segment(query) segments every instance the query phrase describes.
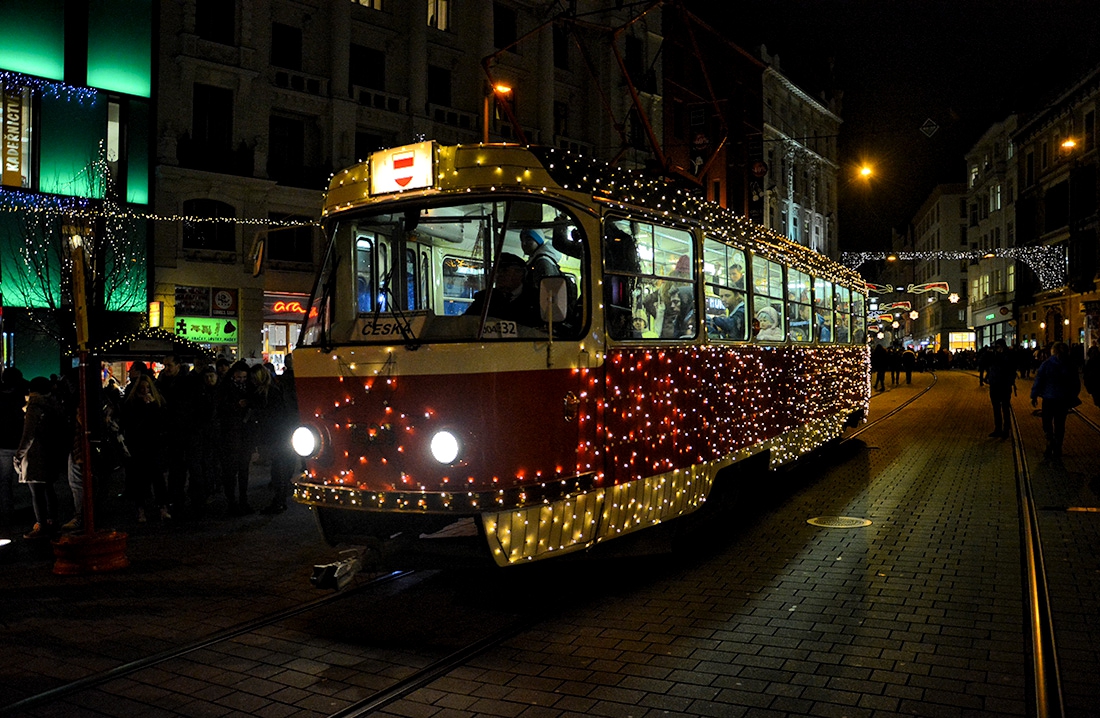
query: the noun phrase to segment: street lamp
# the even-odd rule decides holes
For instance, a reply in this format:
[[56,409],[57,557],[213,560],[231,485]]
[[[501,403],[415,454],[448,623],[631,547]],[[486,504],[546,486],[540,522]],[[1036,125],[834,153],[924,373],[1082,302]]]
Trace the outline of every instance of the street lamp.
[[484,96],[483,119],[483,134],[482,132],[483,143],[487,144],[489,140],[490,114],[495,105],[494,103],[500,101],[501,96],[510,94],[513,90],[510,86],[500,83],[496,83],[489,86]]

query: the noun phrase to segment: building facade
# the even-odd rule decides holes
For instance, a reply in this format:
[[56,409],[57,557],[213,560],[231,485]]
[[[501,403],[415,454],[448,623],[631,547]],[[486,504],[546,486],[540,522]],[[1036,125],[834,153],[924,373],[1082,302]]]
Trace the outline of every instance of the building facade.
[[965,184],[944,184],[936,187],[915,215],[912,224],[912,245],[919,258],[912,267],[913,287],[919,290],[928,285],[941,285],[946,291],[911,291],[913,310],[919,313],[910,330],[914,341],[918,346],[955,351],[975,348],[974,332],[968,327],[967,288],[970,259],[957,259],[957,253],[968,251],[968,210]]
[[991,346],[997,339],[1005,339],[1009,347],[1017,342],[1015,297],[1017,262],[1010,251],[1016,246],[1016,202],[1017,155],[1012,137],[1017,128],[1017,115],[1011,115],[1003,121],[992,126],[965,156],[967,171],[967,240],[970,251],[981,257],[970,260],[967,273],[968,299],[968,325],[975,330],[975,342],[978,347]]
[[1021,119],[1020,126],[1013,136],[1019,158],[1018,172],[1019,200],[1016,210],[1018,244],[1025,247],[1057,250],[1045,254],[1045,262],[1056,263],[1061,282],[1044,282],[1032,271],[1018,277],[1020,339],[1044,346],[1061,340],[1082,348],[1100,342],[1100,294],[1096,291],[1097,261],[1097,108],[1100,103],[1100,66],[1050,100],[1042,110]]
[[80,304],[87,306],[92,343],[139,326],[147,305],[147,243],[152,185],[151,141],[155,98],[153,77],[154,11],[151,3],[137,0],[7,0],[0,5],[0,101],[2,105],[3,164],[0,193],[0,364],[18,363],[26,376],[55,374],[76,345],[72,259],[73,246],[79,242],[87,256],[86,287]]
[[[636,10],[608,1],[577,3],[576,15],[586,20],[546,15],[546,3],[511,1],[466,3],[381,0],[188,0],[161,4],[160,109],[156,137],[158,173],[157,212],[184,217],[182,223],[156,225],[154,299],[163,302],[167,326],[230,357],[268,358],[278,365],[295,344],[297,326],[325,245],[310,222],[318,216],[323,191],[332,172],[367,158],[374,149],[432,139],[444,144],[520,140],[585,151],[630,166],[644,166],[652,156],[641,115],[661,133],[661,14],[657,10],[628,23]],[[252,276],[257,239],[265,239],[264,272]],[[638,88],[643,113],[637,113],[618,58]]]
[[812,97],[792,82],[782,73],[778,56],[771,56],[762,48],[762,58],[769,65],[763,74],[763,142],[766,171],[753,190],[762,194],[764,203],[763,222],[766,226],[811,249],[834,259],[839,257],[837,215],[839,166],[837,140],[842,120],[832,107]]

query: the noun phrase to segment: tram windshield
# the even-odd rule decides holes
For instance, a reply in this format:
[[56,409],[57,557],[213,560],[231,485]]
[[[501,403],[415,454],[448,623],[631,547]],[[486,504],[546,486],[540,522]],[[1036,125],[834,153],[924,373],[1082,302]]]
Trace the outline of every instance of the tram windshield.
[[391,205],[383,211],[342,217],[335,226],[299,345],[303,346],[369,342],[408,342],[530,339],[579,337],[584,327],[585,239],[579,221],[563,207],[528,199],[504,200],[447,204],[431,203]]

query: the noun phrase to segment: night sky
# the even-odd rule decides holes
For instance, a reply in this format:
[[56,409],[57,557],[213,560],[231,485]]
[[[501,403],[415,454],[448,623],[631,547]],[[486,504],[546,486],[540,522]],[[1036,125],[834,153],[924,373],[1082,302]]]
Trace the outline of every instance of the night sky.
[[[840,250],[887,248],[892,227],[903,229],[937,183],[964,182],[964,155],[990,126],[1013,112],[1023,113],[1043,107],[1052,94],[1066,87],[1100,61],[1100,3],[1096,0],[769,0],[720,2],[701,0],[687,3],[691,10],[747,50],[765,44],[770,54],[780,56],[782,72],[815,97],[821,90],[842,91],[840,151]],[[874,166],[875,176],[869,184],[855,178],[855,169],[863,160]],[[929,118],[940,127],[930,139],[919,130]]]

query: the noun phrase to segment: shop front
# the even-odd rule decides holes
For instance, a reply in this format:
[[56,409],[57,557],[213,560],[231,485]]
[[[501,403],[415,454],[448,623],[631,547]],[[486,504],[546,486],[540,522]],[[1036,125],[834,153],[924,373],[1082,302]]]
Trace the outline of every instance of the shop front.
[[309,297],[305,294],[264,292],[263,348],[264,361],[274,364],[277,373],[282,373],[286,358],[296,346],[301,325],[306,313]]

